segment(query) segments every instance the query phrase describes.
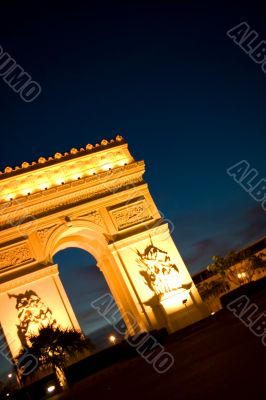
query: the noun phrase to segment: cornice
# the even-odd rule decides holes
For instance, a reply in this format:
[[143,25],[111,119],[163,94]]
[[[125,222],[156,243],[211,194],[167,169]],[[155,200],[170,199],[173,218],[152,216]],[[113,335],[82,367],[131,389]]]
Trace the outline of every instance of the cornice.
[[32,171],[37,169],[42,168],[47,165],[52,165],[71,159],[101,151],[113,147],[120,145],[125,142],[123,136],[118,135],[113,139],[109,140],[103,139],[100,144],[96,143],[95,145],[89,144],[79,149],[73,148],[68,152],[61,153],[57,152],[53,156],[47,157],[39,157],[37,161],[29,162],[24,161],[20,166],[12,167],[8,166],[2,171],[0,171],[0,180],[4,179],[8,177],[18,175],[27,171]]
[[33,219],[48,215],[81,204],[119,192],[129,187],[143,183],[144,163],[140,161],[116,169],[112,171],[103,172],[97,176],[92,176],[84,178],[78,181],[69,183],[62,186],[38,193],[25,198],[20,202],[18,201],[10,202],[6,208],[2,208],[2,212],[0,212],[0,230],[19,225],[22,218],[24,223]]

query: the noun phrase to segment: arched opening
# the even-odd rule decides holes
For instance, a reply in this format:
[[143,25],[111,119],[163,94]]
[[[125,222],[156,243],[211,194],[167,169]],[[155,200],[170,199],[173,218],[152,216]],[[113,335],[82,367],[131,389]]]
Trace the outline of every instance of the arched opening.
[[[125,336],[136,334],[141,330],[145,330],[145,327],[140,318],[137,308],[130,295],[129,286],[130,278],[125,271],[120,255],[114,255],[108,244],[110,240],[107,233],[105,233],[104,228],[97,226],[89,221],[84,219],[71,220],[65,216],[64,223],[54,229],[45,244],[45,256],[47,265],[51,265],[55,264],[54,256],[59,252],[71,248],[78,248],[84,250],[94,258],[93,264],[96,260],[97,264],[108,287],[111,294],[111,301],[117,305],[121,313],[119,318],[119,313],[115,314],[108,310],[109,317],[109,321],[113,321],[113,325],[121,321],[121,315],[123,316],[124,324],[122,331]],[[71,320],[72,326],[77,326],[77,321],[74,315],[72,308],[65,304],[70,302],[64,290],[61,294],[64,298],[66,312],[71,311],[67,318]],[[61,281],[57,284],[62,286]],[[124,279],[129,279],[129,283]]]
[[[95,258],[85,250],[75,247],[69,247],[56,253],[53,257],[53,262],[58,264],[60,277],[79,324],[84,334],[90,338],[95,346],[96,352],[113,344],[112,335],[118,340],[122,339],[108,322],[92,307],[91,303],[101,296],[110,292],[108,286],[102,273],[97,266]],[[117,307],[113,310],[119,312]]]

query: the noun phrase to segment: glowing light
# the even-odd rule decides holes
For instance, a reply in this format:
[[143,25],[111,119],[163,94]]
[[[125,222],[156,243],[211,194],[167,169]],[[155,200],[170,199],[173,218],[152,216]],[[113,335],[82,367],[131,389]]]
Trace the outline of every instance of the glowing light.
[[51,393],[52,392],[55,390],[55,386],[53,385],[51,387],[50,385],[47,389],[47,392]]
[[76,174],[72,176],[73,181],[74,180],[78,180],[81,179],[82,175],[81,173],[77,174]]
[[108,164],[104,164],[102,167],[103,170],[107,171],[113,168],[113,164],[111,163],[106,163]]
[[44,183],[39,186],[41,190],[47,190],[49,186],[47,183]]
[[64,182],[62,178],[58,178],[55,180],[55,184],[58,186],[63,184]]
[[12,378],[13,375],[10,373],[8,374],[8,378]]
[[110,335],[109,339],[111,343],[115,344],[116,340],[116,337],[114,335]]
[[211,315],[214,315],[215,313],[216,312],[212,312]]
[[125,158],[121,158],[116,161],[116,165],[118,166],[122,166],[127,165],[130,161],[131,160],[127,157],[123,157]]
[[178,293],[177,292],[171,293],[164,295],[160,301],[161,304],[170,311],[173,312],[184,307],[187,307],[188,299],[188,291],[184,289]]
[[22,190],[21,193],[23,196],[26,196],[32,193],[32,189],[27,188],[27,189]]

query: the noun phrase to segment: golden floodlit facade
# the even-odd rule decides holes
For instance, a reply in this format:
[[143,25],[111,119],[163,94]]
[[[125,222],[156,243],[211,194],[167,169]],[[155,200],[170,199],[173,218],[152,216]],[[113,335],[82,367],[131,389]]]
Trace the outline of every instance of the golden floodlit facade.
[[207,316],[208,312],[171,237],[168,224],[162,217],[155,204],[143,179],[145,168],[144,161],[135,161],[128,149],[128,145],[120,135],[113,139],[79,149],[72,148],[69,153],[58,153],[48,158],[41,157],[33,163],[23,162],[21,166],[13,168],[7,167],[0,175],[0,323],[12,355],[16,356],[28,336],[38,331],[40,325],[51,324],[79,329],[79,325],[60,279],[57,266],[53,261],[53,256],[59,251],[69,247],[77,247],[88,251],[95,259],[124,319],[129,335],[164,327],[172,332]]

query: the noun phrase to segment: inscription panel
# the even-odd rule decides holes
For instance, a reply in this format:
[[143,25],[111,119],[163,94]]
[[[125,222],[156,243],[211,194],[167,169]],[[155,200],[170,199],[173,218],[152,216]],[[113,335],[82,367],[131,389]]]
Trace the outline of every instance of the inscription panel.
[[109,212],[117,230],[122,230],[152,219],[152,216],[150,211],[149,206],[145,199],[141,199],[131,204],[126,205],[117,209],[111,210]]

